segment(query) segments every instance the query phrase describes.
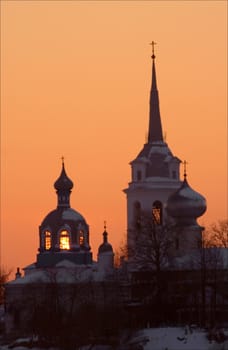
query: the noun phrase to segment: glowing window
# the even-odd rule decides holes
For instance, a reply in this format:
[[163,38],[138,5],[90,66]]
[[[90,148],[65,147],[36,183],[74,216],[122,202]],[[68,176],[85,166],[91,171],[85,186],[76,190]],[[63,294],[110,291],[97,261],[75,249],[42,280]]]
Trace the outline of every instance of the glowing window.
[[158,201],[154,202],[152,210],[152,214],[154,222],[157,225],[161,225],[162,223],[162,203]]
[[82,245],[84,244],[84,238],[85,237],[81,236],[79,238],[79,244]]
[[82,245],[84,244],[84,234],[82,230],[80,230],[79,233],[79,244]]
[[45,231],[45,250],[49,250],[51,247],[51,233],[49,231]]
[[70,239],[69,234],[66,230],[62,230],[64,231],[61,231],[60,236],[60,249],[63,250],[69,250],[70,248]]

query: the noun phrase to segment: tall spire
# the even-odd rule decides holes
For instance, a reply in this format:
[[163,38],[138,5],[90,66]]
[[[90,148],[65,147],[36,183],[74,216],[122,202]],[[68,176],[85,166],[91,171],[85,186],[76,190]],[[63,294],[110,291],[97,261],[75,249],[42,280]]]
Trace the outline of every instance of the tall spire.
[[161,122],[160,112],[159,105],[159,100],[157,86],[156,78],[155,61],[154,47],[155,43],[153,40],[151,44],[152,46],[152,80],[150,96],[150,109],[149,124],[148,143],[151,143],[155,141],[163,141],[162,127]]

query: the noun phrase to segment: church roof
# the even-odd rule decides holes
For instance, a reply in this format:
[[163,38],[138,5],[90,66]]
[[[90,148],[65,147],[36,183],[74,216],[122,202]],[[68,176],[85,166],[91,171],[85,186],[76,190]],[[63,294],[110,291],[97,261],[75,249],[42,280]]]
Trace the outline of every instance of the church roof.
[[162,125],[160,112],[159,101],[159,96],[157,86],[156,72],[155,61],[154,46],[155,42],[152,42],[152,77],[150,94],[149,111],[149,120],[148,137],[147,142],[132,163],[144,161],[146,163],[146,171],[145,176],[146,178],[157,177],[170,178],[170,165],[172,162],[176,162],[180,163],[179,159],[173,155],[170,149],[165,141],[163,137]]
[[180,223],[185,224],[194,224],[196,218],[201,216],[206,210],[206,201],[204,197],[200,194],[191,188],[188,183],[186,177],[186,173],[184,179],[180,188],[176,191],[168,198],[167,205],[167,212],[173,217]]
[[108,234],[106,230],[106,223],[104,227],[103,238],[103,243],[99,246],[98,253],[99,254],[107,253],[109,252],[113,253],[113,249],[111,244],[108,241]]
[[58,230],[59,228],[65,224],[74,225],[80,223],[84,223],[87,225],[85,220],[83,216],[78,212],[75,210],[71,208],[62,208],[60,207],[50,212],[44,219],[41,225],[41,227],[49,227],[54,230]]
[[148,143],[156,142],[159,141],[163,141],[163,137],[161,119],[160,114],[159,99],[157,87],[156,75],[155,62],[154,48],[153,46],[152,63],[152,81],[150,95],[150,105],[149,124]]

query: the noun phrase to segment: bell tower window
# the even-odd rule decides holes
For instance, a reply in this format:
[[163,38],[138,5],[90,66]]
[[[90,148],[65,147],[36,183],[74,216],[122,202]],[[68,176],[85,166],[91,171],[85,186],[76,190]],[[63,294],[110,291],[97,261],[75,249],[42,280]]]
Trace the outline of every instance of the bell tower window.
[[64,230],[62,232],[61,230],[60,237],[60,242],[59,240],[60,245],[59,245],[61,250],[69,250],[70,248],[70,239],[68,231]]
[[139,169],[137,172],[137,181],[141,181],[142,179],[142,173]]
[[139,203],[138,201],[134,203],[134,225],[137,230],[139,230],[141,226],[141,206],[140,201]]
[[51,248],[51,233],[49,231],[45,231],[45,250],[50,250]]
[[162,225],[162,203],[160,201],[156,201],[153,203],[152,214],[153,220],[156,225]]

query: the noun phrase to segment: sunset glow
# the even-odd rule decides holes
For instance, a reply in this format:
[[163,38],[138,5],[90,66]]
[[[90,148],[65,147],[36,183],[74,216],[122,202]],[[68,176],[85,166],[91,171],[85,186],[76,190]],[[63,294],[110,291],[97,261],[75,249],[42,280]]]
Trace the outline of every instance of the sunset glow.
[[[188,181],[191,187],[202,194],[207,200],[207,211],[198,222],[204,226],[227,216],[227,1],[21,1],[12,1],[1,1],[1,188],[1,264],[14,271],[17,266],[23,267],[35,261],[39,242],[39,226],[46,215],[56,208],[57,199],[53,185],[61,171],[61,156],[63,155],[67,174],[74,183],[71,195],[71,207],[83,215],[90,227],[90,243],[95,260],[97,256],[97,248],[102,243],[103,221],[107,220],[108,237],[115,250],[126,237],[126,198],[123,192],[130,180],[130,162],[135,158],[145,142],[149,119],[149,98],[151,79],[151,40],[155,41],[157,83],[159,92],[162,126],[169,146],[175,156],[187,162]],[[61,249],[69,249],[69,237],[65,236],[60,238]],[[46,236],[45,246],[49,250],[50,242]],[[183,180],[183,166],[180,173]]]

